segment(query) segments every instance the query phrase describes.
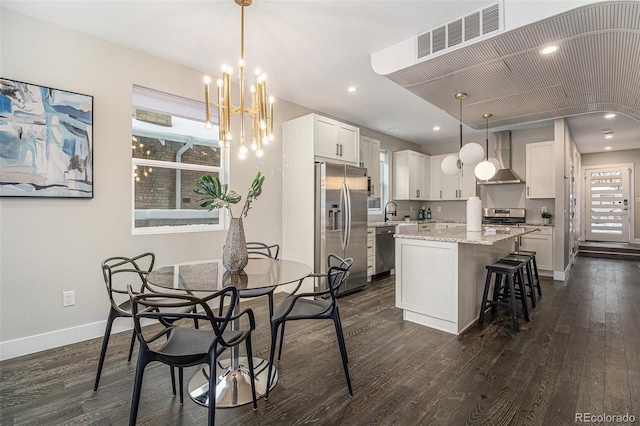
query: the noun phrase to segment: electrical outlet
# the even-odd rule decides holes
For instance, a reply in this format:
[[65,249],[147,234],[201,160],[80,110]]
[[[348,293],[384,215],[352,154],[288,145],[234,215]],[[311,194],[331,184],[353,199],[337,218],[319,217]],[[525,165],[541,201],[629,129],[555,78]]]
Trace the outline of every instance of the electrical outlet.
[[75,305],[75,292],[73,291],[66,291],[62,293],[63,295],[63,307],[66,307]]
[[636,203],[640,203],[640,197],[636,197],[636,201],[635,199]]
[[543,213],[547,212],[547,206],[542,206],[541,208],[541,212]]
[[410,212],[413,212],[413,208],[414,210],[413,206],[410,206]]

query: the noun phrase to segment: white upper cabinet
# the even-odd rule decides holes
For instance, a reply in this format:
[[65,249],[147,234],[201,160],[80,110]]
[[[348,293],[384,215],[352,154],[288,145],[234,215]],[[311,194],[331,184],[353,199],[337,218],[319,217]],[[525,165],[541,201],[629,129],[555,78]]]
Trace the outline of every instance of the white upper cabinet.
[[315,129],[314,148],[316,156],[337,160],[353,164],[358,166],[359,160],[359,128],[331,119],[314,114]]
[[429,200],[430,172],[430,157],[418,152],[407,150],[402,151],[397,151],[393,153],[393,199],[398,200]]
[[369,195],[373,197],[380,197],[380,141],[366,137],[360,137],[360,167],[366,168],[370,183]]
[[459,178],[459,197],[464,200],[466,200],[470,197],[477,195],[477,180],[475,174],[475,165],[463,165],[462,173]]
[[447,175],[442,172],[441,167],[442,160],[450,154],[444,154],[431,157],[431,200],[466,200],[471,196],[476,196],[476,180],[474,172],[474,166],[467,165],[463,165],[463,169],[460,174],[452,175]]
[[555,198],[555,173],[554,150],[554,141],[531,143],[526,145],[526,198]]
[[423,194],[421,198],[423,200],[431,200],[431,191],[430,193],[431,185],[431,157],[427,155],[422,155],[422,175],[421,177]]

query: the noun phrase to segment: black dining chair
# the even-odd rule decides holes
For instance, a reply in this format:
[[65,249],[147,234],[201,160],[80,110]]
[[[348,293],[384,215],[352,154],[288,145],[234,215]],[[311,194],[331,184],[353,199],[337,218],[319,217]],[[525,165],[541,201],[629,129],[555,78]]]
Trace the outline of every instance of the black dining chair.
[[[278,259],[279,251],[279,244],[274,244],[270,245],[259,242],[247,242],[246,246],[249,258],[267,258]],[[275,286],[256,289],[238,289],[238,297],[242,299],[258,297],[266,295],[268,297],[269,317],[270,319],[273,315],[273,297]],[[224,298],[221,296],[219,312],[223,311]]]
[[[140,401],[144,371],[149,363],[157,361],[179,370],[180,402],[183,402],[183,368],[207,363],[209,370],[208,378],[210,394],[208,404],[208,425],[215,425],[215,394],[217,375],[215,374],[218,356],[226,349],[245,342],[253,400],[253,409],[257,409],[251,340],[251,334],[255,327],[254,313],[248,308],[235,315],[234,311],[238,298],[238,292],[235,287],[230,286],[203,298],[199,298],[188,294],[164,293],[148,293],[136,294],[130,287],[129,292],[132,307],[134,327],[140,345],[136,370],[129,425],[135,425]],[[228,296],[230,301],[223,316],[215,317],[208,303],[214,298]],[[195,319],[209,323],[211,328],[197,329],[175,325],[179,319]],[[140,322],[145,319],[158,320],[166,327],[159,331],[152,327],[144,328]],[[244,316],[248,321],[248,328],[232,330],[231,321],[240,321]],[[190,310],[192,306],[197,306],[197,314]]]
[[[132,318],[132,311],[127,286],[132,285],[136,293],[155,292],[156,290],[147,283],[146,277],[153,269],[155,262],[155,255],[149,252],[132,257],[116,256],[105,259],[101,264],[105,284],[110,303],[110,307],[102,345],[94,387],[94,392],[97,391],[112,329],[113,323],[117,318]],[[131,361],[136,336],[133,329],[127,362]],[[172,381],[175,390],[175,380],[172,369]],[[197,329],[198,327],[197,320],[193,320]]]
[[[287,321],[302,320],[314,320],[331,319],[334,325],[348,388],[349,395],[353,396],[352,388],[348,368],[348,358],[338,306],[338,294],[340,287],[346,280],[349,274],[349,269],[353,262],[352,258],[343,259],[331,253],[327,258],[328,269],[326,274],[312,274],[302,279],[294,291],[281,302],[275,310],[271,320],[271,346],[267,378],[271,379],[278,329],[281,328],[280,342],[278,354],[278,361],[280,360],[284,338],[285,325]],[[326,280],[326,289],[310,293],[296,293],[306,278],[321,280]],[[268,399],[270,383],[265,394],[265,399]]]
[[[118,318],[131,318],[132,314],[129,296],[127,290],[127,285],[137,281],[136,292],[144,292],[146,285],[146,275],[152,271],[155,261],[155,255],[151,253],[145,253],[131,258],[122,256],[111,257],[104,260],[101,265],[105,285],[110,303],[110,307],[104,336],[93,390],[97,392],[113,323]],[[131,360],[136,337],[133,329],[127,361]]]

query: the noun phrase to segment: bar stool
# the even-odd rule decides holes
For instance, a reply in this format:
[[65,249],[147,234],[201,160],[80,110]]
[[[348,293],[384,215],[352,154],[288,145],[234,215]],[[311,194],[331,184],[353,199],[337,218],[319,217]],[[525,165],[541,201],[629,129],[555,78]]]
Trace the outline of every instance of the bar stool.
[[[529,323],[529,317],[526,299],[526,290],[524,287],[524,280],[514,278],[522,269],[520,265],[515,263],[499,261],[491,265],[486,265],[487,273],[479,318],[479,325],[483,325],[484,321],[485,312],[489,307],[494,314],[499,306],[510,307],[514,330],[519,332],[518,314],[516,302],[516,296],[518,294],[523,311],[525,321]],[[491,300],[487,299],[491,285],[492,278],[495,274],[493,295]],[[503,288],[502,279],[507,278]]]
[[[536,307],[536,303],[535,286],[531,269],[531,256],[517,255],[511,254],[500,259],[500,261],[514,264],[519,266],[518,272],[515,276],[516,280],[520,280],[523,284],[522,288],[526,291],[527,287],[531,290],[525,293],[531,300],[532,309]],[[525,282],[525,270],[527,278]]]
[[536,257],[536,251],[530,251],[521,250],[510,253],[512,255],[521,255],[530,256],[531,258],[530,262],[532,266],[534,277],[534,282],[538,293],[538,297],[542,297],[541,287],[540,282],[537,264]]

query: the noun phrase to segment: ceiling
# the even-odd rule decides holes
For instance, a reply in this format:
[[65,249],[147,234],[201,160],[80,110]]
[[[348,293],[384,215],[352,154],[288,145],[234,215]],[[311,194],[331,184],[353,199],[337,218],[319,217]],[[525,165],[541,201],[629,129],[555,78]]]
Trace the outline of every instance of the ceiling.
[[[438,86],[439,96],[452,97],[446,104],[432,100],[428,102],[385,77],[374,73],[371,64],[372,54],[493,2],[493,0],[352,1],[283,1],[255,0],[245,12],[245,56],[248,70],[259,67],[268,74],[269,91],[276,97],[418,144],[425,144],[456,140],[458,136],[458,111],[453,96],[458,86]],[[232,0],[115,1],[103,0],[63,1],[3,1],[3,7],[147,53],[215,75],[224,63],[235,65],[240,49],[240,7]],[[605,120],[602,113],[569,117],[569,125],[581,152],[596,152],[604,149],[602,128],[612,128],[615,138],[606,140],[614,150],[640,147],[640,122],[619,113],[614,119]],[[466,120],[473,115],[465,113],[464,136],[485,136],[476,120]],[[484,87],[484,79],[470,75],[463,90],[470,94]],[[506,0],[514,5],[542,8],[552,5],[551,1],[523,0]],[[545,120],[550,117],[525,117],[504,123],[503,128],[515,129],[526,122]],[[353,85],[359,89],[351,94],[346,90]],[[618,69],[616,63],[607,65],[607,70]],[[508,33],[499,35],[509,42]],[[634,82],[637,91],[640,79]],[[590,50],[578,51],[588,55]],[[587,109],[579,113],[599,110]]]

